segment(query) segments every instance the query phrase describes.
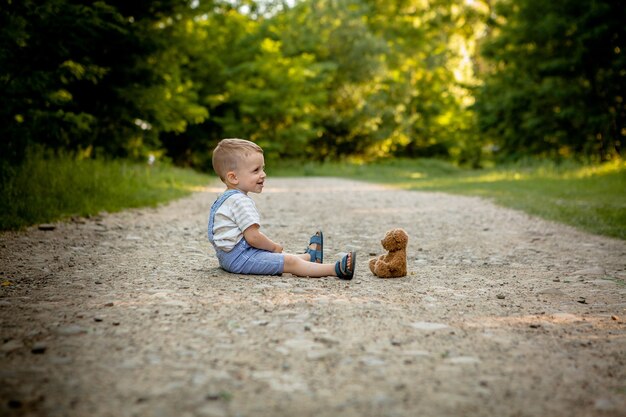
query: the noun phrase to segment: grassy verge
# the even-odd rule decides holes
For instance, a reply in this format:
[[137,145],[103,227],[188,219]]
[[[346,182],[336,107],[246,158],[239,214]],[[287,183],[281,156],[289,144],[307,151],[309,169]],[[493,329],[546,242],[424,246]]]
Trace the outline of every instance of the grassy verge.
[[67,156],[47,158],[37,154],[28,158],[21,166],[8,168],[3,174],[0,184],[0,230],[13,230],[34,224],[49,222],[73,216],[89,216],[104,211],[113,212],[132,207],[153,206],[189,194],[195,188],[209,183],[210,177],[192,171],[159,165],[150,166],[131,163],[127,161],[80,160]]
[[[338,176],[389,184],[403,189],[441,191],[489,198],[501,205],[518,209],[544,218],[561,222],[595,233],[626,239],[626,162],[621,161],[597,166],[547,163],[509,166],[476,171],[461,169],[447,163],[435,160],[404,160],[400,159],[372,164],[344,163],[282,163],[278,166],[268,165],[269,176]],[[113,212],[132,207],[152,206],[187,195],[196,188],[207,184],[212,178],[192,171],[160,165],[150,166],[121,161],[79,160],[69,157],[46,158],[36,156],[30,158],[22,165],[4,172],[0,184],[0,230],[18,229],[29,225],[48,222],[72,216],[89,216],[104,211]]]
[[389,184],[401,188],[415,190],[442,191],[459,194],[486,197],[501,205],[525,211],[530,214],[571,225],[593,233],[626,239],[626,162],[618,161],[594,166],[569,163],[559,165],[549,162],[512,165],[482,170],[464,170],[438,160],[394,160],[373,164],[339,163],[284,165],[269,169],[270,175],[285,176],[309,175],[314,176],[339,176]]

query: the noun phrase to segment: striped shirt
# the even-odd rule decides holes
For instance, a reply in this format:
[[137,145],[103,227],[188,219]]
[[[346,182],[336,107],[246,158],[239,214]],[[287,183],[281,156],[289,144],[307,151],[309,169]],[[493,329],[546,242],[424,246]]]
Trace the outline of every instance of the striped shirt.
[[256,224],[260,225],[260,216],[253,200],[243,193],[236,193],[224,201],[215,214],[213,229],[213,237],[215,245],[220,249],[227,252],[231,251],[234,247],[243,237],[243,232],[252,225]]

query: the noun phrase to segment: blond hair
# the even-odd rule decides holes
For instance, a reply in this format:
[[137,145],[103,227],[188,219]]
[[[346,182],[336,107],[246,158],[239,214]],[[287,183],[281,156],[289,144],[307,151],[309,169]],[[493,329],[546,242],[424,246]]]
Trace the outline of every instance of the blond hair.
[[253,153],[263,153],[262,148],[250,141],[242,139],[232,138],[224,139],[219,142],[213,152],[212,159],[213,170],[219,175],[222,181],[224,181],[228,172],[237,169],[238,163]]

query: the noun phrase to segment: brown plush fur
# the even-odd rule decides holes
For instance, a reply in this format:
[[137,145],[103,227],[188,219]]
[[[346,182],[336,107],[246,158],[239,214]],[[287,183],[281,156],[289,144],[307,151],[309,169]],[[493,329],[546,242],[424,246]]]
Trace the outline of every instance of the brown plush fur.
[[408,242],[408,234],[402,229],[397,228],[387,232],[381,243],[384,249],[389,250],[388,254],[371,259],[369,265],[372,273],[381,278],[387,278],[402,277],[407,275],[407,267],[406,250]]

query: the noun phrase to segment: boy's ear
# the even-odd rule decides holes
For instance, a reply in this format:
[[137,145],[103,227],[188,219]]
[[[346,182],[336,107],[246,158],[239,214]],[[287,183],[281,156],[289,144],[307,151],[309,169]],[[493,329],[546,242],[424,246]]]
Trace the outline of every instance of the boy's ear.
[[238,180],[236,175],[234,171],[229,171],[228,173],[227,171],[226,178],[227,182],[231,183],[232,184],[238,184]]

